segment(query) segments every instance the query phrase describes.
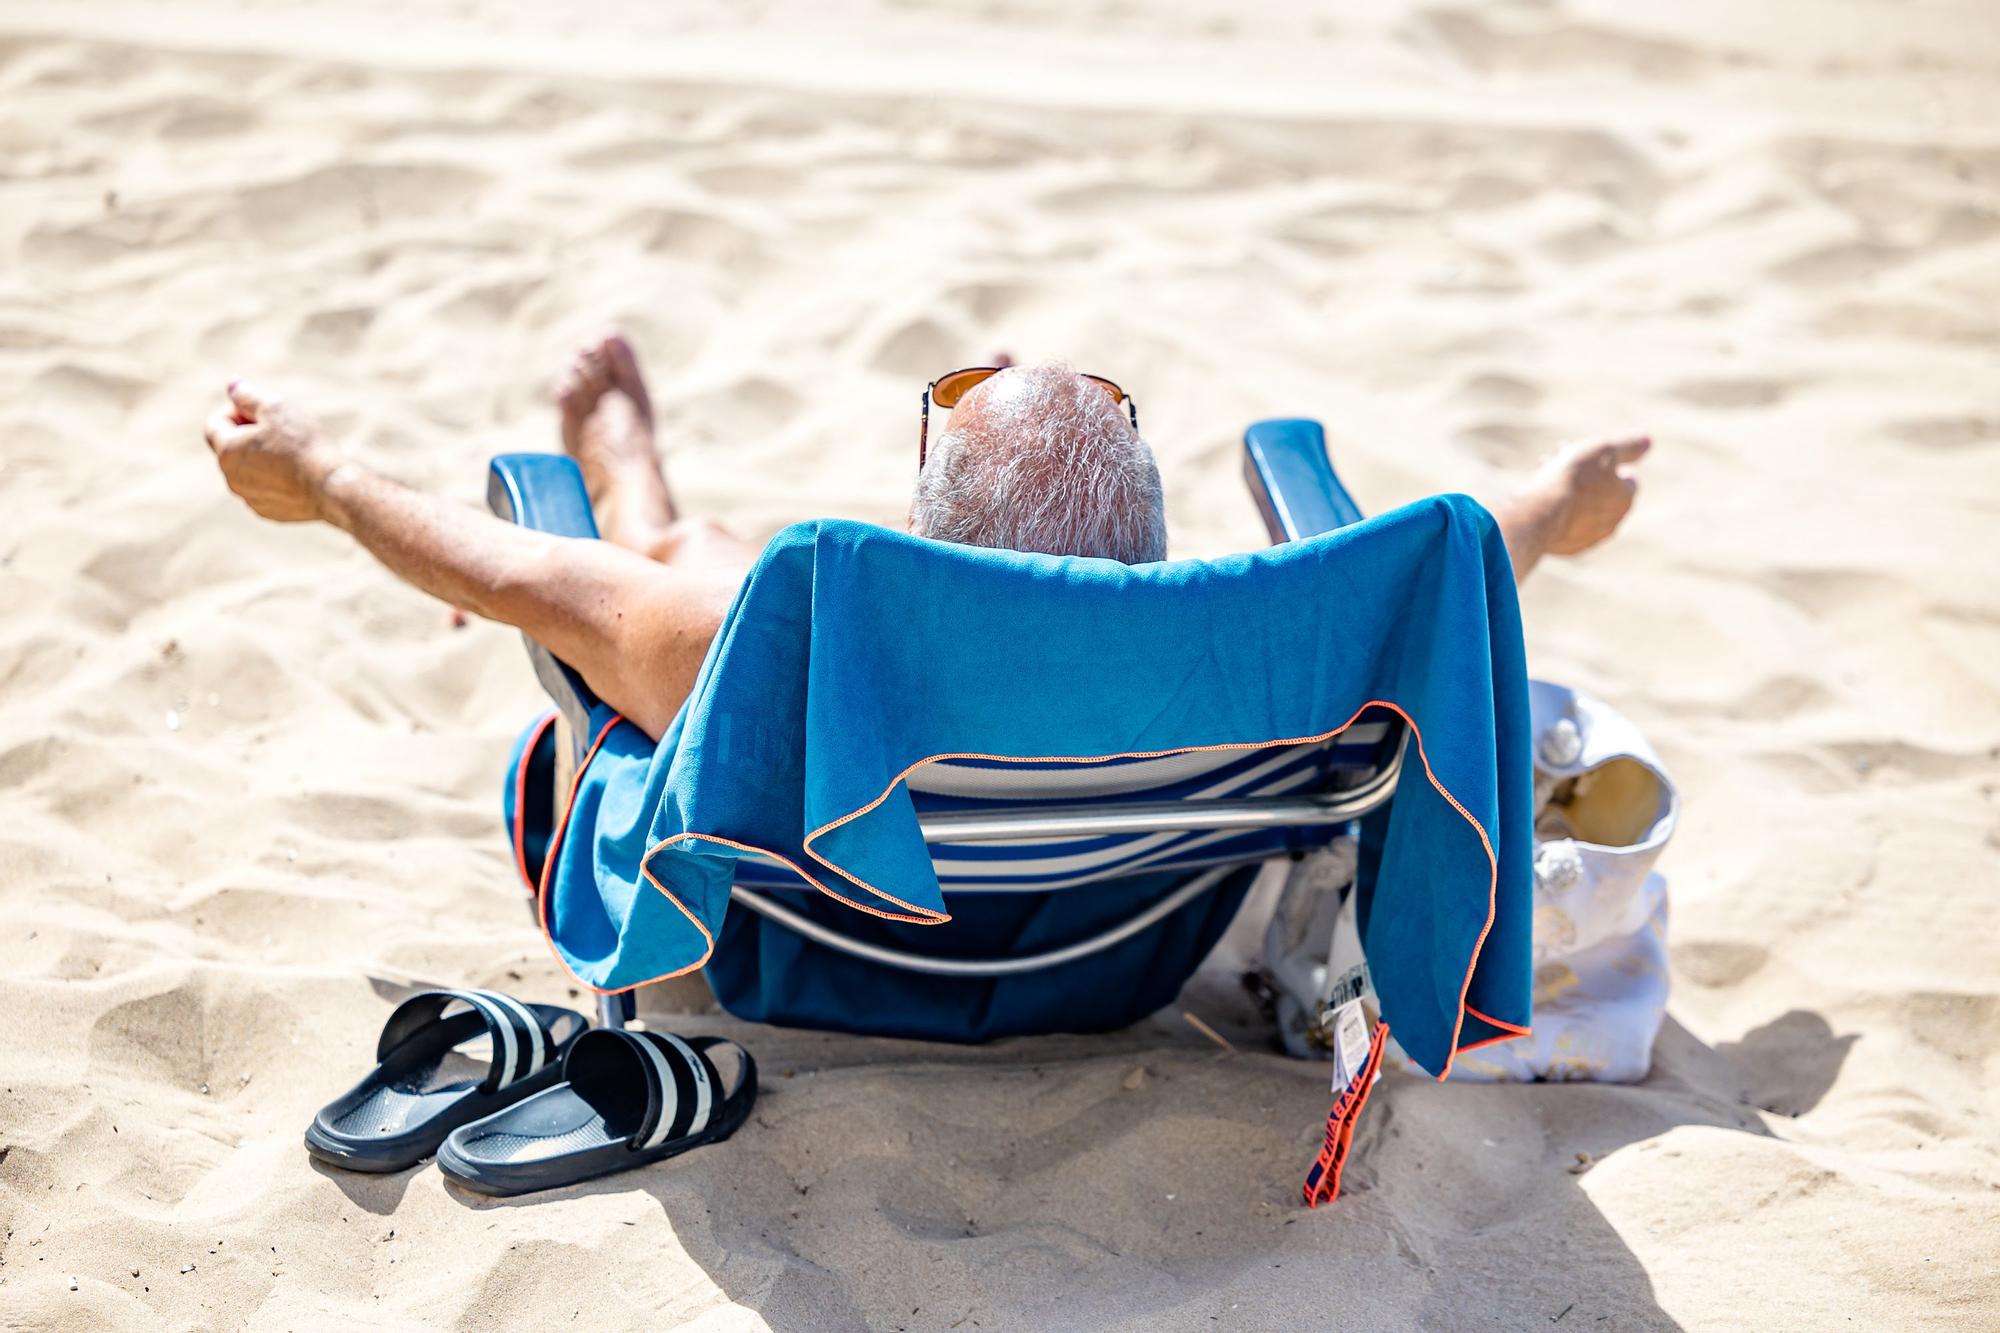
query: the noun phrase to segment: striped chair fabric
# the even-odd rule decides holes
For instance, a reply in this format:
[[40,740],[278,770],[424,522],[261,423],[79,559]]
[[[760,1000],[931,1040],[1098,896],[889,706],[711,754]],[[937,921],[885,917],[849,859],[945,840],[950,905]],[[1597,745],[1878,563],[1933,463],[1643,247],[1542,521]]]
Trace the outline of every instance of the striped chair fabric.
[[[1152,758],[1117,758],[1082,764],[966,759],[940,760],[917,770],[906,781],[919,812],[1025,811],[1093,804],[1265,798],[1337,791],[1362,784],[1393,762],[1404,731],[1399,718],[1376,709],[1329,742],[1239,750],[1197,751]],[[1176,832],[931,844],[942,889],[949,893],[1047,892],[1140,873],[1248,862],[1323,843],[1338,832],[1338,827]],[[738,864],[737,884],[760,889],[810,889],[804,882],[776,862],[747,859]]]

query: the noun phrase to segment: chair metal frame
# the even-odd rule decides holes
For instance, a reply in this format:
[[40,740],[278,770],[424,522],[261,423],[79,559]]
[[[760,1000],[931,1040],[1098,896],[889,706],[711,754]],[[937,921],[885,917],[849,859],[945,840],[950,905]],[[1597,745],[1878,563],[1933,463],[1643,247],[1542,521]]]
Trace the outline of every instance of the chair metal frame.
[[[927,844],[1053,840],[1120,835],[1322,827],[1353,822],[1392,799],[1400,775],[1405,745],[1399,743],[1390,762],[1349,788],[1302,795],[1130,802],[1091,801],[1065,805],[922,812],[917,821]],[[848,936],[789,909],[765,893],[735,885],[731,900],[827,947],[879,964],[927,974],[960,977],[1001,977],[1025,974],[1089,957],[1134,936],[1216,887],[1232,870],[1267,858],[1260,856],[1173,867],[1200,871],[1168,895],[1090,938],[1044,953],[1016,958],[954,959],[892,949]],[[1333,471],[1320,423],[1307,419],[1276,419],[1253,424],[1245,433],[1245,479],[1274,543],[1301,540],[1360,521],[1363,515]],[[495,457],[490,467],[487,504],[501,518],[557,535],[594,539],[598,534],[580,473],[566,456],[517,454]],[[537,675],[568,723],[575,762],[581,762],[594,695],[576,672],[531,638],[526,644]],[[632,1017],[631,996],[600,996],[599,1021],[617,1027]]]

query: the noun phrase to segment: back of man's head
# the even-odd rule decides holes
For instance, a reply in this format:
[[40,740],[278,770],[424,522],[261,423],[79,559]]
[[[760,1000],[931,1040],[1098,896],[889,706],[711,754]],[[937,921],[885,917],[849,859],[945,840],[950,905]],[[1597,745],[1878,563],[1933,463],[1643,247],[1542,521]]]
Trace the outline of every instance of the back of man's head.
[[919,476],[911,512],[911,531],[937,540],[1058,555],[1095,556],[1135,564],[1164,560],[1167,542],[1161,479],[1150,449],[1130,425],[1122,408],[1102,386],[1057,365],[1008,369],[978,385],[958,402],[946,431],[934,441]]

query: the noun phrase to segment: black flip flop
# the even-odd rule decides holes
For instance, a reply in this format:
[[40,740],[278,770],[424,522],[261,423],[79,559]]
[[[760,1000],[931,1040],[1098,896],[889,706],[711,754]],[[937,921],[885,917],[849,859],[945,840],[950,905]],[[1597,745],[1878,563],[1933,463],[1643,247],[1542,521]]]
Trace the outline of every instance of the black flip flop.
[[[745,1122],[757,1096],[756,1062],[739,1046],[715,1037],[682,1038],[666,1033],[595,1027],[576,1040],[564,1062],[565,1083],[454,1131],[437,1150],[438,1167],[447,1177],[478,1193],[506,1196],[560,1187],[659,1161],[729,1137]],[[708,1052],[724,1045],[735,1051],[740,1064],[735,1088],[724,1095],[724,1082]]]
[[[378,1065],[356,1086],[320,1110],[305,1134],[305,1146],[315,1158],[346,1169],[368,1172],[397,1172],[433,1155],[450,1132],[558,1084],[566,1054],[589,1024],[579,1013],[557,1007],[527,1004],[498,992],[478,990],[432,990],[410,996],[391,1013],[378,1042]],[[491,1041],[488,1065],[454,1048],[483,1034]]]

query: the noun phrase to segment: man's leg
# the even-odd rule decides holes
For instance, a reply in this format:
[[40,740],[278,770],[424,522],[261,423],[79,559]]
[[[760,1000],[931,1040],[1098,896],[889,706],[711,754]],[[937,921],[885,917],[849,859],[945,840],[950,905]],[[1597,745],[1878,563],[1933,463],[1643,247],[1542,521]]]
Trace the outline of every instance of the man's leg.
[[[754,561],[757,552],[714,523],[686,519],[680,514],[659,462],[651,399],[632,348],[622,335],[612,334],[580,349],[559,378],[556,392],[562,449],[580,465],[601,538],[659,563],[698,570],[701,575],[740,579]],[[559,821],[570,791],[576,747],[565,719],[558,716],[553,816]]]
[[579,463],[603,538],[662,563],[743,575],[755,560],[757,550],[711,522],[687,519],[679,513],[658,461],[652,404],[633,351],[625,337],[613,334],[580,350],[561,378],[557,392],[563,450]]

